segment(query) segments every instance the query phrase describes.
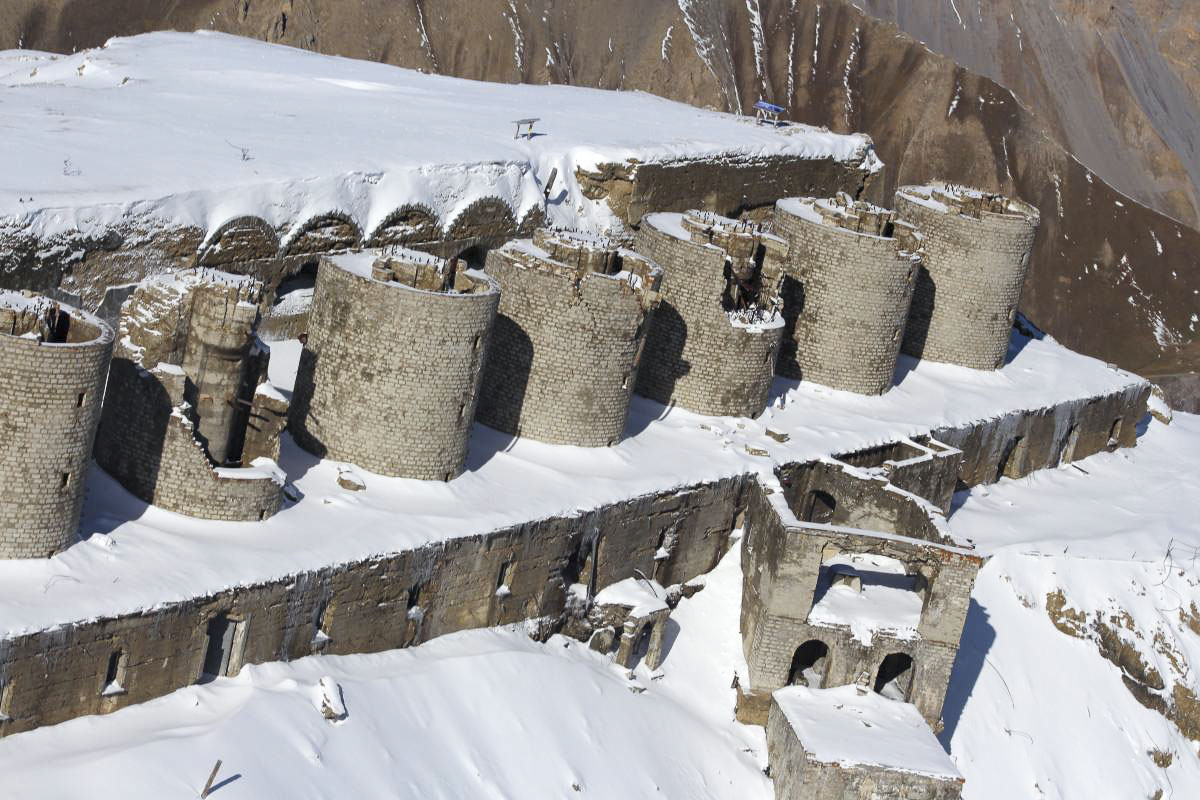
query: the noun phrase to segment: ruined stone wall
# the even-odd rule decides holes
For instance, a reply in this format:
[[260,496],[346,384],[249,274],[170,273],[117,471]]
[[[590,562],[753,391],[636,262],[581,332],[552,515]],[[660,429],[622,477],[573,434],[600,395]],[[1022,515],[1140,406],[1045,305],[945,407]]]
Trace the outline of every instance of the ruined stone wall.
[[[108,379],[107,395],[95,446],[96,461],[134,496],[166,510],[198,518],[229,521],[259,521],[276,514],[282,502],[282,479],[271,464],[263,468],[217,468],[197,439],[195,416],[185,402],[185,374],[164,364],[148,371],[127,357],[115,358]],[[276,413],[271,437],[275,452],[261,453],[258,457],[276,459],[282,418]],[[260,415],[267,413],[258,405]]]
[[39,340],[32,318],[49,306],[17,294],[0,292],[0,487],[0,558],[43,558],[71,545],[76,538],[88,467],[114,340],[113,329],[94,317],[65,308],[69,323],[59,314],[59,335]]
[[[763,725],[771,691],[786,685],[796,648],[814,639],[828,646],[822,683],[825,687],[861,683],[873,686],[885,656],[899,652],[911,657],[914,665],[907,698],[936,729],[968,607],[971,588],[983,558],[960,548],[935,545],[900,536],[797,522],[778,498],[758,483],[749,486],[742,556],[744,577],[741,619],[743,642],[749,668],[749,685],[740,687],[738,719]],[[923,601],[915,636],[876,629],[866,643],[855,636],[848,624],[809,623],[824,559],[838,553],[883,555],[904,562],[909,574],[918,578]]]
[[934,777],[900,769],[888,769],[873,765],[846,766],[841,764],[822,762],[808,754],[778,703],[772,700],[767,720],[767,741],[770,772],[775,788],[775,797],[781,800],[859,800],[959,800],[963,783],[961,778]]
[[[981,207],[955,195],[903,186],[895,194],[896,215],[914,225],[922,236],[922,267],[918,275],[902,350],[915,357],[986,370],[996,369],[1004,363],[1039,220],[1038,210],[1026,204],[1001,198],[1001,202]],[[943,203],[944,211],[929,205]]]
[[[783,307],[786,324],[777,370],[779,374],[861,394],[881,394],[891,387],[908,314],[918,263],[912,231],[891,221],[889,212],[862,203],[843,208],[832,202],[789,198],[775,204],[774,230],[790,242],[783,288]],[[872,216],[876,224],[869,229],[858,225],[863,217]],[[819,215],[822,202],[837,210],[836,214]]]
[[[638,497],[574,516],[554,517],[380,557],[287,576],[263,584],[231,588],[214,595],[166,605],[153,611],[78,623],[0,641],[0,684],[12,687],[7,722],[0,722],[0,733],[5,735],[91,713],[103,713],[163,695],[198,680],[206,647],[206,625],[220,613],[242,626],[235,633],[228,674],[234,674],[242,664],[299,658],[317,651],[339,654],[373,652],[415,644],[452,632],[537,618],[555,618],[564,611],[566,587],[581,580],[580,571],[592,555],[590,579],[597,589],[655,568],[655,553],[666,532],[678,534],[663,574],[672,582],[685,580],[712,568],[725,550],[745,480],[737,476],[708,484]],[[119,651],[126,655],[124,693],[105,698],[100,695],[110,654]],[[509,595],[496,594],[500,575],[508,574]]]
[[[637,393],[661,403],[678,405],[700,414],[756,417],[765,409],[783,329],[782,317],[772,310],[764,310],[761,323],[734,322],[722,304],[726,285],[727,252],[717,246],[682,238],[679,215],[655,214],[645,217],[637,234],[635,249],[663,267],[665,273],[661,291],[661,302],[652,319],[637,383]],[[782,255],[773,244],[761,258],[775,261]],[[769,288],[770,294],[777,290],[777,284]]]
[[488,253],[487,270],[501,285],[499,311],[485,366],[477,419],[495,430],[547,442],[583,446],[606,446],[616,444],[623,435],[649,318],[657,301],[657,288],[660,272],[655,268],[653,277],[597,272],[606,262],[594,258],[569,267],[523,240]]
[[1145,415],[1150,389],[1149,383],[1139,382],[1130,385],[1126,390],[1096,397],[1063,402],[1046,408],[1015,411],[974,425],[950,427],[933,431],[933,438],[964,451],[959,477],[968,486],[990,483],[1002,477],[1022,477],[1039,469],[1050,468],[1106,450],[1136,445],[1138,424]]
[[638,164],[601,163],[594,171],[576,171],[583,194],[592,199],[605,199],[612,210],[628,224],[635,225],[645,214],[660,211],[680,212],[697,208],[729,216],[740,216],[743,212],[770,208],[778,198],[792,196],[829,196],[844,191],[856,197],[871,191],[878,173],[871,173],[862,167],[862,157],[848,162],[780,155],[754,158],[742,156],[696,160],[678,160]]
[[834,456],[840,462],[866,469],[880,469],[893,486],[912,493],[928,501],[944,514],[949,513],[961,468],[963,453],[958,449],[926,436],[900,440],[889,444]]
[[94,452],[98,463],[136,497],[170,511],[199,518],[232,521],[258,521],[276,513],[282,501],[282,481],[276,463],[286,401],[278,394],[255,391],[266,371],[267,353],[259,350],[253,332],[263,285],[250,278],[203,268],[147,278],[130,295],[120,310],[120,339],[109,376]]
[[944,520],[935,511],[935,507],[922,498],[898,489],[885,476],[846,466],[828,458],[824,460],[783,465],[776,470],[789,509],[801,522],[814,521],[807,515],[807,506],[815,492],[821,492],[832,498],[836,505],[829,517],[815,521],[840,526],[892,533],[940,544],[953,544]]
[[[290,428],[298,444],[318,456],[351,462],[371,471],[391,476],[448,481],[462,472],[477,400],[482,366],[499,300],[498,288],[487,277],[454,276],[457,288],[421,288],[396,281],[394,275],[369,276],[376,255],[371,251],[323,260],[318,273],[307,342],[302,352],[290,412]],[[367,265],[360,275],[346,266],[360,261]]]

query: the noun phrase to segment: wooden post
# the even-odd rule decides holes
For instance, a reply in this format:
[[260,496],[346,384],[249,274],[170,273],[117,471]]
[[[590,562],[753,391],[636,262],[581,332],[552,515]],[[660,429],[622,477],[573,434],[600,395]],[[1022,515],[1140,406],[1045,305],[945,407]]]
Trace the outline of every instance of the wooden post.
[[222,760],[218,759],[215,764],[200,795],[201,800],[205,800],[208,796],[211,790],[213,782],[215,779],[222,764]]

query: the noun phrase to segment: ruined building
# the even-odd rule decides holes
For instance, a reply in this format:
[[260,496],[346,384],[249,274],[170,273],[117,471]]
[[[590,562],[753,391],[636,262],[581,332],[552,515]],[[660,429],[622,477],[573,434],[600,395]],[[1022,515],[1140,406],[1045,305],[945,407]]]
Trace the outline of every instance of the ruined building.
[[901,187],[895,194],[896,215],[915,226],[922,236],[922,266],[918,274],[902,351],[915,357],[984,370],[998,369],[1004,362],[1040,216],[1036,208],[1022,201],[967,188],[939,184]]
[[278,467],[279,436],[286,423],[286,400],[265,381],[268,354],[253,336],[263,285],[252,278],[202,268],[146,278],[122,305],[119,334],[94,451],[98,463],[136,497],[173,512],[208,519],[244,521],[263,520],[278,511],[282,498],[282,475]]
[[788,241],[788,254],[782,292],[785,327],[777,369],[778,374],[862,394],[881,394],[890,389],[908,315],[919,258],[919,239],[912,226],[897,221],[893,212],[841,195],[832,199],[786,198],[776,204],[773,230]]
[[602,238],[542,228],[529,240],[517,240],[487,254],[487,270],[501,285],[499,314],[487,356],[477,420],[499,431],[551,443],[603,447],[619,442],[624,430],[648,323],[657,304],[662,271],[652,261]]
[[499,299],[499,288],[490,277],[412,250],[368,250],[324,258],[318,272],[306,343],[301,356],[290,413],[290,429],[297,443],[317,456],[350,462],[386,476],[449,481],[463,470],[477,398],[482,366]]
[[755,417],[765,409],[783,329],[779,292],[787,243],[750,222],[739,222],[705,212],[691,211],[684,213],[656,213],[643,217],[634,248],[664,268],[661,304],[651,323],[636,392],[663,404],[676,404],[700,414]]
[[112,329],[95,317],[37,295],[0,290],[0,457],[0,558],[44,558],[71,545],[76,539],[88,467],[114,336]]
[[[747,531],[743,540],[744,578],[742,630],[750,683],[739,688],[738,717],[744,721],[765,724],[771,691],[797,682],[817,689],[852,684],[913,704],[932,727],[939,728],[941,709],[966,615],[971,587],[982,559],[951,536],[941,511],[920,497],[890,484],[885,478],[832,458],[781,467],[777,474],[782,491],[752,491],[747,508]],[[930,455],[909,467],[914,473]]]

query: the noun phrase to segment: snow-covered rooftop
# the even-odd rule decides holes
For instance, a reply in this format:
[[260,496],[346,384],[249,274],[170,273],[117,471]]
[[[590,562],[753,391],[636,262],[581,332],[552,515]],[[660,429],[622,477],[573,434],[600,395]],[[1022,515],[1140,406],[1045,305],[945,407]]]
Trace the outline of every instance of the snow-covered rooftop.
[[[915,590],[915,577],[908,575],[904,564],[897,559],[877,554],[844,554],[829,557],[823,563],[820,579],[825,590],[810,611],[807,622],[816,625],[848,625],[855,639],[870,647],[875,631],[883,632],[900,639],[916,638],[923,605],[921,596]],[[834,582],[835,575],[855,576],[862,585],[857,587],[844,582]]]
[[773,696],[809,756],[818,762],[848,767],[873,766],[942,778],[960,779],[959,772],[915,707],[910,704],[891,700],[873,692],[860,693],[856,686],[847,686],[818,690],[800,686],[793,686],[775,691]]
[[[161,32],[110,40],[104,47],[68,55],[15,51],[0,51],[0,84],[4,89],[5,148],[0,152],[0,215],[44,233],[101,227],[132,211],[210,230],[235,217],[252,213],[277,226],[336,210],[346,213],[368,234],[392,211],[407,203],[424,203],[447,222],[479,196],[499,196],[520,216],[542,202],[543,184],[555,167],[569,186],[562,222],[573,226],[586,202],[573,182],[575,170],[613,161],[781,154],[849,161],[873,170],[880,166],[868,138],[797,125],[779,129],[753,125],[732,115],[699,109],[643,93],[570,87],[489,83],[432,75],[371,62],[340,58],[211,32]],[[532,114],[540,118],[533,137],[514,138],[514,119]]]

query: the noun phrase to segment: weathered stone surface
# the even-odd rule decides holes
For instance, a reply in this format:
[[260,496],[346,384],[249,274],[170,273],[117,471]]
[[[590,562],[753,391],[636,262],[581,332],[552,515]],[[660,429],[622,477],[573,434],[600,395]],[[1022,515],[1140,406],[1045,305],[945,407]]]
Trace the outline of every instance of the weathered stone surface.
[[651,321],[636,392],[664,404],[676,404],[701,414],[755,417],[765,408],[783,330],[783,318],[777,311],[785,243],[755,226],[697,212],[684,215],[656,214],[645,216],[637,234],[635,249],[664,268],[661,302]]
[[919,266],[918,243],[912,227],[895,221],[892,212],[842,196],[831,200],[789,198],[776,203],[773,229],[790,243],[782,290],[785,327],[777,369],[778,374],[863,394],[881,394],[891,387],[910,306],[916,272]]
[[0,291],[0,487],[0,558],[33,558],[49,556],[75,542],[86,477],[114,340],[113,330],[100,320],[44,298]]
[[658,287],[663,273],[654,263],[609,241],[540,229],[532,240],[519,240],[487,254],[487,270],[501,285],[499,315],[488,351],[477,417],[481,423],[504,432],[551,443],[603,447],[617,443],[623,434],[649,319],[658,303]]
[[1004,363],[1040,217],[1036,208],[1018,200],[954,188],[908,187],[898,189],[895,198],[897,216],[915,226],[922,236],[922,266],[918,274],[903,345],[904,352],[915,357],[986,370],[996,369]]
[[323,260],[318,272],[307,341],[301,356],[290,414],[290,427],[298,444],[317,455],[350,462],[383,475],[448,481],[462,472],[477,400],[481,371],[499,300],[498,286],[484,274],[459,272],[435,258],[412,253],[399,258],[382,258],[373,250]]

